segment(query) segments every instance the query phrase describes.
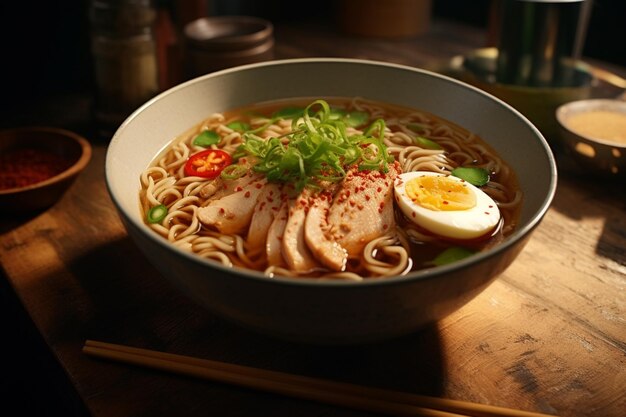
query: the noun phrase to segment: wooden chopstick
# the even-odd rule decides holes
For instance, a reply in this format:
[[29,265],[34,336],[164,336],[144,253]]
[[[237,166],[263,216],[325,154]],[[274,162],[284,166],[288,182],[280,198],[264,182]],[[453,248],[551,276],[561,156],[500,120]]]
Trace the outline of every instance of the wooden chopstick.
[[546,417],[547,415],[538,413],[493,406],[399,392],[279,372],[167,353],[91,340],[87,340],[82,352],[92,356],[171,372],[283,395],[373,412],[398,416],[453,417]]

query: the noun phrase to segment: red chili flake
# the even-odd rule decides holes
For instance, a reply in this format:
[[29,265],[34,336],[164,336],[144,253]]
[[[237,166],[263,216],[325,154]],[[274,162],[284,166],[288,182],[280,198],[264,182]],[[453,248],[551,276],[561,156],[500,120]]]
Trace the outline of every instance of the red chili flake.
[[282,241],[283,240],[283,236],[277,236],[277,240]]
[[274,193],[274,191],[272,190],[270,190],[269,194],[271,197]]
[[71,161],[61,156],[51,152],[35,149],[19,149],[3,152],[0,156],[0,190],[23,187],[41,182],[59,174],[71,166]]
[[384,208],[385,204],[386,203],[382,202],[381,201],[380,206],[381,209]]
[[245,198],[249,198],[251,194],[250,191],[248,191],[244,194]]
[[223,214],[225,213],[225,209],[224,208],[220,208],[219,210],[219,214]]
[[365,197],[365,198],[368,202],[371,198],[370,196],[366,194]]
[[244,189],[240,186],[238,186],[233,190],[236,192],[242,191]]
[[416,217],[416,213],[414,212],[412,212],[412,217],[415,218]]
[[263,186],[263,184],[259,183],[258,182],[255,186],[257,189],[261,189]]
[[388,225],[386,224],[385,225],[384,223],[383,228],[385,231],[388,227]]
[[279,211],[279,207],[274,206],[273,208],[272,206],[272,210],[278,212]]
[[271,203],[275,200],[273,198],[269,197],[267,197],[266,200],[270,203]]
[[346,190],[345,193],[346,197],[349,197],[351,194],[349,190]]
[[358,204],[358,206],[357,206],[359,210],[363,210],[364,206],[362,204]]
[[356,204],[354,200],[350,200],[349,202],[350,206],[354,207]]
[[445,205],[449,204],[449,202],[444,200],[442,203]]
[[377,190],[377,192],[381,192],[382,191],[382,187],[378,187]]
[[259,207],[259,210],[263,210],[264,206],[265,208],[266,203],[264,202],[262,202]]

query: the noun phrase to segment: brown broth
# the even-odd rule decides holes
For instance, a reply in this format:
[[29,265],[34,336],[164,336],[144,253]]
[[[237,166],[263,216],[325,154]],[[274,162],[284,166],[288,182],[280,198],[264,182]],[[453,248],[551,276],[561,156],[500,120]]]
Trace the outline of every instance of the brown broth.
[[[438,237],[435,241],[420,241],[414,240],[410,242],[411,256],[411,270],[416,270],[432,267],[432,260],[445,249],[454,246],[461,246],[477,251],[481,251],[498,244],[515,229],[519,215],[521,203],[510,209],[501,209],[501,221],[494,231],[483,237],[477,239],[460,241]],[[371,101],[367,102],[383,109],[388,120],[401,118],[406,115],[417,111],[433,124],[440,124],[448,127],[454,132],[465,138],[463,146],[472,146],[476,149],[485,149],[488,154],[497,155],[495,151],[483,140],[475,135],[470,135],[468,131],[452,122],[427,112],[394,105]],[[318,98],[297,98],[260,103],[222,112],[225,118],[224,125],[237,120],[248,124],[252,119],[260,116],[270,118],[274,112],[287,107],[305,107]],[[499,172],[509,172],[509,175],[493,174],[491,178],[495,183],[499,183],[503,186],[506,201],[512,199],[515,192],[519,187],[514,173],[508,168]],[[414,229],[425,236],[430,233],[422,229],[405,216],[394,202],[396,222],[401,230]],[[350,111],[354,110],[353,98],[327,97],[323,98],[329,105]],[[350,260],[347,266],[347,270],[361,274],[364,270],[357,260]],[[234,265],[244,267],[241,260],[230,252],[230,258]],[[453,154],[455,150],[454,145],[444,145],[444,149],[449,154]],[[307,276],[322,276],[324,271],[315,271]],[[451,158],[458,165],[465,164],[465,160]],[[197,233],[204,234],[215,234],[203,228]],[[267,266],[262,261],[257,268],[262,270]],[[376,257],[384,261],[384,255],[380,254]],[[193,129],[184,134],[188,135],[193,134]]]

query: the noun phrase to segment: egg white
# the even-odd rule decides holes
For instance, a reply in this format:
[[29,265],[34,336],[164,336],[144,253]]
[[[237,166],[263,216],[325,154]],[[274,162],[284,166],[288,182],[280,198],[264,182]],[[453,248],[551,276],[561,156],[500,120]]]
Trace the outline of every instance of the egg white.
[[[500,220],[500,212],[495,202],[485,193],[477,187],[457,177],[433,172],[421,171],[402,173],[394,182],[395,199],[398,205],[407,218],[419,226],[435,234],[448,238],[465,240],[478,238],[485,235],[494,229]],[[405,186],[408,181],[419,176],[446,176],[453,181],[462,182],[476,196],[476,204],[472,209],[449,211],[437,211],[426,208],[414,202],[406,193]]]

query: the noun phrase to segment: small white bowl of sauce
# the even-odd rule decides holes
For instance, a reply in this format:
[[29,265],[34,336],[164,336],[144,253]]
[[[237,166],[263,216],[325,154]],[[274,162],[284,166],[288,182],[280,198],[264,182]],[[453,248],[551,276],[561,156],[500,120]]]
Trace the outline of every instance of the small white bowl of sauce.
[[594,172],[616,177],[626,177],[626,101],[615,99],[587,99],[568,103],[560,106],[556,111],[556,118],[560,126],[560,133],[568,152],[581,166]]

